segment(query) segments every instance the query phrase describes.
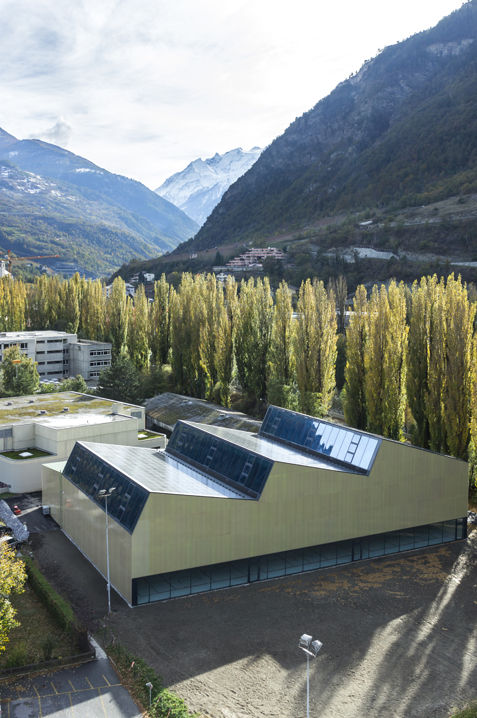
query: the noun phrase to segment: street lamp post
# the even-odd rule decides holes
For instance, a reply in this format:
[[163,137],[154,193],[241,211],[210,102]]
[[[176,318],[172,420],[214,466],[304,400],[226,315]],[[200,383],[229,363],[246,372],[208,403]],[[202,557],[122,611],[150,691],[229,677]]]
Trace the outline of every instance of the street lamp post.
[[306,653],[307,657],[307,718],[309,718],[309,664],[310,656],[315,659],[317,655],[323,644],[317,639],[313,640],[312,636],[307,634],[303,634],[299,641],[299,647]]
[[108,505],[107,503],[108,499],[113,493],[116,489],[116,487],[112,487],[106,491],[105,489],[98,491],[98,498],[105,499],[106,530],[106,543],[107,565],[107,583],[108,605],[108,613],[111,613],[110,588],[110,578],[109,555],[109,533],[108,510]]

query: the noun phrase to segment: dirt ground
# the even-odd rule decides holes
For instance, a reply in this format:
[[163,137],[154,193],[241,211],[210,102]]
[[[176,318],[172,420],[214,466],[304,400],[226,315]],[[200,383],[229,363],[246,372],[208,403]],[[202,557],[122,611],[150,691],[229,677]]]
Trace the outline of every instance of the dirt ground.
[[34,551],[44,572],[59,591],[67,594],[82,620],[96,631],[106,625],[129,651],[147,660],[163,678],[166,685],[186,700],[190,708],[215,718],[301,718],[306,715],[306,658],[297,646],[300,635],[307,632],[323,641],[323,648],[310,667],[310,716],[325,718],[442,718],[469,699],[477,697],[477,530],[469,540],[391,557],[169,601],[131,609],[113,592],[111,617],[106,616],[107,597],[105,581],[59,530],[33,536]]

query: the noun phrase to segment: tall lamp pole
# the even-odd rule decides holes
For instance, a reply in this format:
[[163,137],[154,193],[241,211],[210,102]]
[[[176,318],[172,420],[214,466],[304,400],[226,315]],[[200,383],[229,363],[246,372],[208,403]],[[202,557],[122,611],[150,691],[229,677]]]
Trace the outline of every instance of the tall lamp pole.
[[313,640],[312,636],[307,634],[303,634],[299,641],[299,646],[307,655],[307,718],[309,718],[309,664],[310,656],[315,659],[323,644],[317,639]]
[[110,588],[110,577],[109,554],[109,533],[108,510],[108,497],[110,497],[116,489],[116,487],[112,487],[107,490],[100,490],[98,493],[98,498],[105,499],[106,530],[106,543],[107,565],[107,583],[108,605],[108,613],[111,613]]

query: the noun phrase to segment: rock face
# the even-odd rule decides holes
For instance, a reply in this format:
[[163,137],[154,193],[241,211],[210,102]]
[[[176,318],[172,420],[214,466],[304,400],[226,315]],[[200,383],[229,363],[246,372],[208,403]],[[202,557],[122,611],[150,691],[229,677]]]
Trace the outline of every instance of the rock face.
[[[226,236],[230,241],[259,233],[274,232],[302,225],[328,214],[357,208],[370,198],[375,204],[386,191],[383,186],[367,190],[379,172],[396,160],[396,153],[411,140],[423,146],[428,140],[426,134],[440,131],[458,102],[469,103],[469,90],[475,103],[476,92],[469,83],[461,100],[457,89],[464,86],[466,77],[477,76],[477,1],[472,0],[443,20],[434,28],[385,49],[375,58],[365,63],[359,72],[338,85],[332,93],[298,119],[263,152],[253,167],[228,190],[196,237],[195,245],[198,249],[215,245]],[[413,185],[413,192],[424,192],[433,178],[429,175]],[[468,170],[468,152],[454,172]],[[443,99],[427,117],[426,112],[432,102],[437,102],[440,93]],[[411,147],[406,163],[411,164],[417,148]],[[400,181],[404,192],[406,167],[402,167]],[[409,176],[416,178],[415,167],[409,166]],[[398,191],[393,184],[391,188],[393,201]],[[436,167],[436,178],[442,169]]]
[[221,155],[217,153],[211,158],[205,160],[199,159],[193,161],[182,171],[175,174],[168,178],[155,192],[179,208],[201,226],[221,199],[226,190],[254,164],[262,152],[261,148],[255,147],[248,152],[238,148]]

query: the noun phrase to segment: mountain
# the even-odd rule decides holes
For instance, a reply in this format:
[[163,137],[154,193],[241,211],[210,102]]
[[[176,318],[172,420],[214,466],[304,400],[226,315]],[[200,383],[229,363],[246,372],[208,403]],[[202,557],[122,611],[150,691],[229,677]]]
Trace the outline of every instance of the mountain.
[[[172,241],[161,236],[157,228],[145,219],[97,199],[87,199],[71,185],[25,172],[6,160],[0,160],[0,255],[4,256],[8,249],[19,256],[60,254],[60,263],[72,263],[81,271],[92,276],[103,276],[115,270],[119,265],[137,257],[150,258],[157,256],[160,245],[167,249],[174,247]],[[46,260],[44,264],[57,265],[56,260]]]
[[71,262],[81,270],[98,277],[110,273],[121,264],[135,258],[147,259],[174,248],[179,242],[194,235],[199,227],[192,219],[168,201],[160,197],[140,183],[100,168],[87,160],[61,148],[38,140],[19,140],[0,128],[0,250],[4,252],[8,249],[19,255],[60,254],[62,262]]
[[263,152],[255,164],[228,189],[188,248],[205,249],[226,242],[263,237],[311,226],[324,217],[376,208],[396,209],[427,204],[453,196],[477,191],[477,4],[477,0],[471,0],[432,28],[384,50],[297,120]]
[[137,181],[111,173],[87,160],[60,147],[38,140],[18,140],[2,130],[0,134],[0,159],[9,160],[21,169],[46,178],[60,180],[76,187],[85,198],[102,202],[111,206],[119,207],[147,220],[158,229],[160,234],[173,243],[179,242],[194,235],[197,230],[197,224],[179,209],[159,196]]
[[169,177],[155,192],[182,210],[201,226],[221,199],[226,190],[254,164],[262,152],[262,148],[254,147],[248,152],[238,148],[221,155],[217,153],[211,158],[205,160],[199,159],[193,161],[183,170]]

